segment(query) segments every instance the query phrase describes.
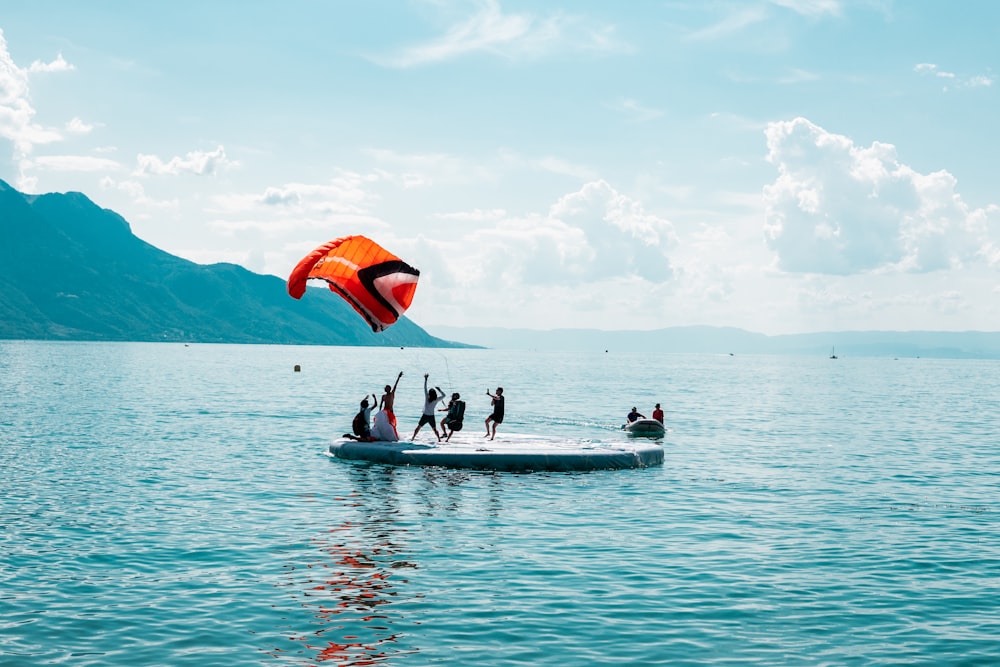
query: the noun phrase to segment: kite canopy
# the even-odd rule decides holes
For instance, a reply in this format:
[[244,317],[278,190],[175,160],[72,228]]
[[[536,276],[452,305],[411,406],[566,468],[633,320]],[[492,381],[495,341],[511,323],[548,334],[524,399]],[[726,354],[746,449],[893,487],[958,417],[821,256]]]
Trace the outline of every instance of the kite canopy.
[[393,324],[411,304],[420,272],[367,237],[356,235],[336,239],[320,246],[303,258],[290,274],[287,284],[288,293],[298,300],[305,292],[307,279],[321,279],[327,282],[331,290],[340,294],[369,324],[375,332],[381,332]]

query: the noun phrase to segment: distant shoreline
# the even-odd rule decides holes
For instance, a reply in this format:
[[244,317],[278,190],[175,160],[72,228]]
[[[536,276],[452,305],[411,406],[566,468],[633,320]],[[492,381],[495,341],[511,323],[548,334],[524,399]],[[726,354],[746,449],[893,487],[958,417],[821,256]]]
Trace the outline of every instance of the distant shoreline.
[[829,357],[832,349],[836,349],[838,360],[853,357],[875,357],[973,359],[1000,359],[1000,332],[868,331],[851,331],[799,334],[767,335],[729,327],[691,326],[642,331],[610,331],[587,329],[563,329],[541,330],[442,326],[428,325],[423,329],[435,337],[496,349],[598,351],[640,351],[734,354],[788,354]]

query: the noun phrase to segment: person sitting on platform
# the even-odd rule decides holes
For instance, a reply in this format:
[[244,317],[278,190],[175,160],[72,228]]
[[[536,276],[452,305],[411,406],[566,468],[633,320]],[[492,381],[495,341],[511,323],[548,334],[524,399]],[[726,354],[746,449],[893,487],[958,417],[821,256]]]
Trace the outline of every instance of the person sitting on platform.
[[460,399],[460,394],[456,392],[452,394],[451,400],[446,408],[447,412],[446,416],[442,418],[441,423],[442,434],[445,436],[445,440],[449,441],[454,432],[462,430],[465,407],[465,402]]

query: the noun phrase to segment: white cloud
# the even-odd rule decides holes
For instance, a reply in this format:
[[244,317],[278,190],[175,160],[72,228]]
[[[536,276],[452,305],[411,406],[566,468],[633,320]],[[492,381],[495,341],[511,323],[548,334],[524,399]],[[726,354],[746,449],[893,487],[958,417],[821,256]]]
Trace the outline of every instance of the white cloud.
[[991,87],[995,80],[993,77],[985,75],[977,75],[969,77],[962,82],[965,87],[975,88],[978,87]]
[[147,208],[167,209],[171,209],[175,210],[179,208],[179,202],[176,198],[168,200],[157,200],[147,195],[144,187],[140,182],[132,180],[126,180],[118,181],[108,176],[104,176],[99,183],[100,187],[105,190],[118,191],[123,193],[127,196],[135,203]]
[[380,179],[396,183],[404,188],[410,188],[446,184],[459,184],[489,182],[495,180],[496,176],[491,170],[480,165],[472,164],[464,158],[449,154],[437,153],[408,154],[389,149],[374,148],[364,151],[378,163],[379,167],[377,173]]
[[727,14],[714,24],[696,31],[687,36],[690,41],[717,41],[743,32],[749,27],[766,20],[768,16],[766,9],[759,6],[742,7],[738,10]]
[[[204,211],[218,216],[209,223],[210,227],[228,236],[248,231],[254,231],[270,237],[278,235],[288,238],[308,237],[307,245],[315,240],[317,230],[331,237],[347,234],[359,229],[383,229],[388,226],[371,211],[378,198],[372,187],[383,180],[379,175],[342,171],[325,183],[289,183],[268,187],[258,193],[237,193],[213,196],[211,206]],[[300,240],[289,242],[284,249],[275,249],[269,256],[281,260],[280,265],[297,260]]]
[[306,209],[314,212],[331,213],[364,213],[373,196],[365,186],[379,179],[375,176],[358,174],[351,172],[344,172],[325,184],[314,184],[292,183],[279,186],[268,187],[263,194],[255,199],[255,203],[273,207],[288,207],[301,210]]
[[60,52],[56,59],[48,63],[44,63],[40,61],[36,60],[28,67],[28,71],[32,73],[42,73],[70,71],[75,70],[75,66],[67,62]]
[[562,197],[545,213],[531,213],[518,217],[477,210],[464,215],[449,213],[449,218],[458,221],[496,222],[491,226],[471,228],[463,235],[448,241],[425,242],[423,263],[437,267],[438,281],[443,284],[458,284],[499,297],[511,291],[535,287],[549,289],[612,281],[633,281],[659,283],[671,280],[673,273],[669,252],[677,242],[671,222],[647,212],[640,202],[618,192],[605,181],[594,181]]
[[75,117],[65,124],[65,131],[75,134],[88,134],[94,129],[95,125],[86,123],[80,119]]
[[719,122],[723,128],[743,132],[760,132],[764,130],[767,124],[764,122],[730,112],[711,112],[708,117],[713,120]]
[[598,179],[598,173],[590,167],[555,156],[529,157],[507,150],[499,150],[496,160],[485,164],[475,162],[464,157],[443,153],[427,153],[409,154],[387,149],[373,149],[364,150],[377,164],[375,174],[381,182],[394,184],[404,189],[435,186],[495,183],[506,173],[516,173],[525,170],[535,170],[571,177],[583,181]]
[[537,159],[534,164],[539,168],[543,170],[551,173],[573,177],[582,180],[592,180],[598,177],[597,173],[594,169],[552,156]]
[[721,11],[722,16],[712,24],[694,31],[687,35],[687,40],[694,42],[721,42],[736,37],[749,38],[756,44],[756,48],[769,50],[785,48],[787,44],[787,37],[778,19],[782,9],[789,10],[801,17],[812,20],[819,20],[829,15],[835,17],[841,15],[842,5],[838,0],[768,0],[767,2],[717,3],[701,3],[708,9]]
[[929,75],[941,78],[953,79],[956,77],[955,73],[939,70],[936,64],[928,63],[920,63],[914,67],[914,71],[924,75]]
[[989,253],[988,218],[995,215],[992,208],[971,210],[956,192],[956,180],[946,170],[924,175],[899,162],[894,146],[877,142],[866,148],[857,146],[847,137],[830,133],[801,117],[790,121],[771,123],[766,131],[769,161],[779,169],[776,181],[764,188],[766,211],[765,235],[768,245],[777,253],[780,269],[791,272],[849,275],[864,272],[931,271],[959,266]]
[[635,100],[630,98],[623,98],[614,103],[609,105],[610,108],[628,115],[634,122],[647,122],[663,116],[663,111],[658,109],[647,107]]
[[68,155],[51,155],[49,156],[40,156],[26,160],[22,164],[24,168],[30,168],[45,169],[53,171],[77,171],[81,172],[112,171],[119,169],[121,165],[116,161],[110,159],[90,156]]
[[21,173],[17,180],[16,186],[19,191],[26,193],[38,193],[38,180],[37,176],[32,176]]
[[828,14],[835,16],[841,13],[842,6],[840,0],[770,0],[770,2],[776,5],[793,11],[803,16],[812,17],[822,16]]
[[787,75],[778,78],[777,83],[784,85],[792,85],[802,83],[807,83],[816,81],[820,79],[819,74],[796,68],[792,68]]
[[[914,67],[914,71],[921,75],[944,79],[950,82],[957,88],[979,88],[992,86],[995,80],[994,76],[988,75],[973,75],[969,76],[956,74],[956,73],[939,69],[937,64],[930,63],[919,63]],[[950,88],[946,86],[942,89],[947,92]]]
[[[63,137],[55,130],[40,126],[33,121],[36,112],[30,101],[28,77],[28,72],[15,64],[9,53],[2,29],[0,29],[0,138],[7,139],[13,143],[15,160],[20,160],[32,152],[35,145],[59,141]],[[20,182],[26,185],[33,185],[31,178]]]
[[506,58],[536,57],[560,48],[595,51],[628,51],[627,47],[616,40],[613,26],[597,26],[582,18],[559,13],[543,18],[530,13],[504,13],[497,0],[482,0],[473,15],[453,25],[440,38],[412,47],[390,56],[373,59],[386,66],[404,68],[445,61],[473,53],[483,53]]
[[450,221],[479,223],[488,222],[495,222],[506,218],[508,214],[504,209],[493,209],[489,210],[473,209],[475,210],[443,214],[436,216],[441,219]]
[[224,168],[239,166],[239,162],[227,158],[224,147],[220,145],[213,151],[208,152],[198,151],[188,152],[184,158],[176,156],[165,162],[157,156],[141,154],[137,155],[137,167],[135,171],[135,175],[178,175],[183,174],[206,175],[214,175]]

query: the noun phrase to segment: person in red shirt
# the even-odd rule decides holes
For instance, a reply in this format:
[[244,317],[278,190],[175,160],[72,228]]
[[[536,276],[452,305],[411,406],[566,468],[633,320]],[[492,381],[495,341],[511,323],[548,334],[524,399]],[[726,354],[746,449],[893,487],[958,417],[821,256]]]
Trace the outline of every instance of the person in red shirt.
[[664,420],[664,414],[659,403],[656,403],[655,408],[652,414],[652,418],[658,421],[662,424]]

